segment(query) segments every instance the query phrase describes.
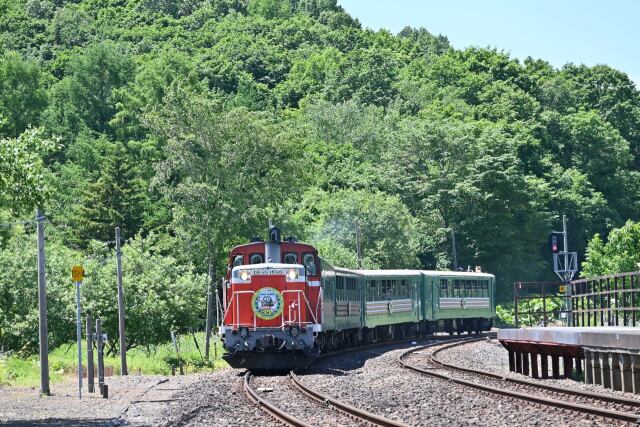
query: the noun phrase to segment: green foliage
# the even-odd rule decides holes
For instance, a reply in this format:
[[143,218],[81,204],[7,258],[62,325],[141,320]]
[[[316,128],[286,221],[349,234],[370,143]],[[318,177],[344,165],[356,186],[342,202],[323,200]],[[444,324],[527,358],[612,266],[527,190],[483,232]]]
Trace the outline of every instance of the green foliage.
[[[132,349],[127,353],[128,368],[130,373],[150,375],[170,375],[172,371],[172,366],[178,368],[178,358],[172,343],[166,343],[161,345]],[[221,345],[217,337],[213,336],[211,340],[211,358],[208,362],[203,356],[204,348],[204,333],[195,333],[195,339],[190,333],[178,335],[178,342],[180,353],[180,361],[186,373],[206,372],[221,367],[224,363],[220,357],[222,353]],[[13,385],[25,387],[37,387],[39,383],[39,361],[37,355],[25,358],[14,355],[0,355],[0,385]],[[50,371],[50,378],[52,382],[59,382],[74,376],[77,371],[77,345],[74,341],[53,349],[49,355]],[[120,355],[104,355],[105,372],[109,375],[115,375],[120,373]],[[83,355],[83,366],[87,365],[86,341],[82,341]],[[218,358],[214,358],[214,346],[217,346]],[[96,352],[94,347],[94,364],[96,359]]]
[[606,244],[597,233],[589,242],[586,253],[586,259],[582,264],[582,270],[581,275],[584,277],[597,276],[638,270],[640,262],[640,223],[628,221],[625,225],[619,228],[614,229],[609,233]]
[[417,256],[420,244],[415,221],[408,210],[397,197],[378,192],[343,190],[332,193],[321,192],[308,194],[303,202],[306,208],[297,213],[294,220],[307,231],[308,241],[317,244],[322,256],[335,265],[357,268],[355,227],[357,220],[360,228],[360,242],[363,258],[363,266],[373,268],[410,268],[418,265]]
[[[534,327],[543,325],[543,313],[545,308],[547,313],[547,321],[549,326],[560,325],[562,320],[553,312],[559,312],[563,306],[563,297],[546,298],[546,303],[540,298],[519,301],[518,310],[518,327]],[[511,304],[496,305],[496,326],[510,328],[516,327],[514,306],[511,302]]]
[[165,151],[166,160],[158,164],[157,183],[168,198],[174,202],[174,226],[178,236],[188,248],[190,258],[204,264],[207,260],[217,260],[222,256],[221,247],[242,233],[253,232],[263,228],[273,204],[294,194],[302,182],[299,178],[302,171],[296,144],[297,136],[283,132],[271,113],[252,113],[243,108],[220,112],[219,103],[177,90],[168,98],[166,107],[153,121],[155,129],[167,139]]
[[15,138],[30,126],[36,126],[41,112],[46,105],[46,94],[43,86],[41,69],[32,61],[24,61],[18,53],[6,52],[0,59],[0,137],[6,137]]
[[43,157],[53,152],[57,147],[56,141],[44,137],[41,131],[37,129],[29,129],[16,138],[6,139],[0,139],[0,210],[8,209],[17,214],[21,214],[25,212],[33,212],[35,207],[42,207],[49,194],[49,190],[47,186],[47,171],[43,162]]
[[[192,266],[178,264],[173,257],[157,253],[153,248],[153,239],[136,238],[123,247],[123,286],[125,290],[128,347],[158,345],[170,339],[170,331],[188,332],[198,327],[206,309],[206,276],[195,272]],[[49,337],[51,348],[73,340],[75,336],[75,288],[70,279],[70,266],[80,263],[84,265],[86,276],[82,289],[83,315],[103,318],[103,329],[109,336],[108,349],[111,354],[117,349],[118,323],[115,259],[110,248],[95,242],[88,248],[89,258],[62,245],[58,239],[49,237],[47,247],[47,284]],[[0,253],[0,306],[12,309],[0,311],[0,349],[12,349],[24,354],[36,353],[38,348],[38,318],[37,287],[37,250],[33,232],[17,230]]]
[[[4,223],[31,216],[35,206],[43,206],[55,231],[52,261],[67,273],[71,262],[105,255],[93,240],[112,241],[114,225],[122,226],[127,246],[145,248],[130,266],[165,265],[170,274],[139,268],[172,281],[130,283],[135,346],[164,339],[170,326],[193,327],[202,317],[202,295],[193,285],[212,261],[220,275],[226,271],[225,254],[230,247],[264,231],[268,218],[274,218],[287,234],[295,234],[317,245],[324,257],[338,266],[357,266],[353,221],[360,220],[364,267],[452,268],[451,232],[455,232],[459,265],[480,265],[497,276],[498,297],[508,299],[512,280],[553,280],[545,236],[568,214],[572,248],[583,254],[590,237],[640,219],[640,93],[626,74],[605,65],[553,67],[539,58],[520,61],[497,49],[454,49],[445,36],[407,27],[398,34],[364,29],[333,0],[156,0],[116,1],[0,0],[0,218]],[[7,272],[0,287],[25,304],[0,305],[0,317],[18,319],[21,338],[3,331],[6,349],[32,351],[34,297],[32,276],[15,273],[14,258],[33,249],[31,240],[6,227],[2,232],[1,272]],[[630,231],[612,233],[607,243],[592,240],[584,272],[596,274],[635,267],[633,244],[618,235],[634,235]],[[91,277],[95,307],[113,322],[113,265],[90,262],[103,278]],[[54,341],[68,339],[64,318],[52,332]],[[147,291],[159,312],[140,302]],[[163,315],[168,306],[186,320]],[[148,327],[150,313],[161,320]],[[60,314],[67,316],[66,303],[60,302]],[[171,282],[196,293],[194,298]]]

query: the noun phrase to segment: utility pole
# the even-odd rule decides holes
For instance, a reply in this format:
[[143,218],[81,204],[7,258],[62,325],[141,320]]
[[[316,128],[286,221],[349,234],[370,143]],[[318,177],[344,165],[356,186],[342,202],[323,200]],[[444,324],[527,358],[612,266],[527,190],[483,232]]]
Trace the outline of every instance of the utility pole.
[[452,245],[452,252],[454,268],[454,272],[458,270],[457,253],[455,237],[455,233],[452,227],[451,231]]
[[48,347],[48,333],[47,310],[46,282],[45,271],[45,247],[44,224],[45,217],[41,210],[37,208],[36,216],[38,241],[37,239],[38,255],[38,289],[39,311],[39,345],[40,367],[40,377],[41,393],[45,395],[50,395],[49,380]]
[[206,314],[205,347],[205,356],[206,360],[209,360],[210,346],[210,342],[212,323],[213,297],[214,299],[213,290],[213,264],[209,264],[208,272],[207,289],[207,307]]
[[84,273],[83,267],[80,264],[72,267],[72,279],[76,286],[77,313],[76,330],[77,334],[78,372],[78,387],[79,385],[78,394],[80,399],[82,399],[82,380],[83,376],[82,359],[82,333],[81,310],[81,304],[80,289],[82,284]]
[[115,227],[116,249],[117,275],[118,301],[119,327],[119,339],[121,363],[121,375],[128,375],[126,352],[125,312],[124,295],[123,291],[122,277],[121,242],[121,238],[120,227]]
[[104,368],[103,347],[104,337],[102,333],[102,320],[98,318],[96,321],[96,336],[97,348],[98,378],[98,382],[100,394],[103,395],[104,377]]
[[358,269],[362,269],[362,256],[360,244],[360,234],[359,221],[360,220],[356,219],[355,222],[356,243],[357,259],[357,265]]
[[87,351],[87,367],[88,373],[87,377],[88,381],[88,392],[93,394],[95,389],[94,376],[94,367],[93,346],[94,336],[92,331],[93,325],[91,316],[87,316],[86,321],[86,329]]

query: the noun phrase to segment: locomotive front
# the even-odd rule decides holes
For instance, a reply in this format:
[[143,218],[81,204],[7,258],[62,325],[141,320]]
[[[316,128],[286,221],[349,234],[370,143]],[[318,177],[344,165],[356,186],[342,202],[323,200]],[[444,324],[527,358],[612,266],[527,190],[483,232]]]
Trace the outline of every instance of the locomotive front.
[[314,338],[321,329],[321,298],[320,275],[317,252],[311,245],[297,243],[293,237],[281,242],[279,229],[270,226],[268,242],[255,239],[249,244],[236,247],[231,251],[227,276],[223,292],[225,311],[220,331],[227,352],[222,356],[233,368],[245,368],[253,370],[286,370],[308,366],[319,353]]

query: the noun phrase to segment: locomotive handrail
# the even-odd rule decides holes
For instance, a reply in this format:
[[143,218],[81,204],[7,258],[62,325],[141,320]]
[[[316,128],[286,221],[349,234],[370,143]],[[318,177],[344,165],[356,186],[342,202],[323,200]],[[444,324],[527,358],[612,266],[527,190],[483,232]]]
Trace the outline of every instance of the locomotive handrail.
[[253,328],[253,332],[257,330],[257,323],[255,311],[253,317],[253,324],[248,324],[240,323],[240,315],[239,298],[236,298],[236,294],[240,294],[244,293],[255,294],[255,291],[251,290],[245,290],[241,291],[235,291],[233,292],[226,311],[222,319],[225,321],[227,320],[227,316],[230,310],[233,305],[234,297],[236,302],[236,308],[235,306],[237,316],[236,317],[235,322],[231,323],[233,327],[234,325],[236,330],[241,326],[249,326]]
[[[302,296],[308,309],[314,323],[314,324],[318,324],[317,319],[312,310],[309,302],[303,290],[282,290],[283,298],[285,293],[296,293],[298,300],[298,307],[302,306],[301,305],[300,294],[302,294]],[[287,321],[284,320],[284,309],[282,315],[282,321],[281,328],[283,328],[287,325]],[[299,319],[297,323],[301,327],[303,322]],[[304,323],[310,323],[309,321]],[[300,310],[300,308],[297,309]]]

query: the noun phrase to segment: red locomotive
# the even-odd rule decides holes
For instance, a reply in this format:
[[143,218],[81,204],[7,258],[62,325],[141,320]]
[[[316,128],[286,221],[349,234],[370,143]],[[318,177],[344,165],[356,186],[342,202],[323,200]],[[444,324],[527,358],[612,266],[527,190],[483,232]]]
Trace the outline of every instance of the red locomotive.
[[270,227],[269,234],[270,239],[266,242],[254,238],[251,243],[235,247],[230,253],[228,273],[223,291],[225,310],[221,331],[227,352],[223,357],[232,367],[257,369],[288,369],[307,365],[320,353],[313,337],[321,330],[322,314],[320,264],[316,249],[309,245],[296,242],[295,237],[281,241],[279,228]]

